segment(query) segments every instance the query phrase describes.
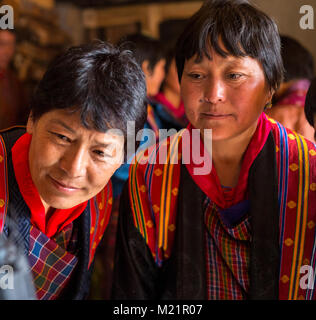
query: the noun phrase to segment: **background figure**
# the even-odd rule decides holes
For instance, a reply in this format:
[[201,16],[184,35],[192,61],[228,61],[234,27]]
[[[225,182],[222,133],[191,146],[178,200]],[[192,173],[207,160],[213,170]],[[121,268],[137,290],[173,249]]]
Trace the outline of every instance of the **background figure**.
[[[145,76],[147,92],[147,119],[145,127],[154,130],[158,141],[159,128],[170,128],[161,119],[161,117],[157,113],[155,107],[151,104],[152,97],[158,94],[162,82],[165,76],[165,64],[166,62],[162,45],[159,40],[153,38],[142,34],[131,34],[120,40],[118,46],[132,51],[139,65],[141,66]],[[129,164],[123,164],[116,172],[112,178],[114,197],[117,198],[120,194],[123,188],[125,182],[128,178]]]
[[311,53],[293,38],[286,36],[281,36],[282,56],[284,67],[284,79],[274,97],[273,108],[265,110],[267,115],[278,121],[286,127],[301,134],[310,140],[314,141],[314,131],[306,119],[304,112],[305,97],[311,80],[314,75],[314,62]]
[[[140,34],[130,34],[119,41],[118,46],[122,49],[126,49],[132,51],[136,60],[141,67],[145,76],[147,93],[147,109],[148,115],[145,127],[153,129],[158,137],[158,130],[161,126],[161,123],[157,123],[153,108],[150,103],[150,97],[155,96],[158,92],[165,75],[165,61],[163,49],[159,40]],[[110,288],[109,284],[112,280],[111,277],[113,266],[113,260],[115,245],[118,214],[119,199],[121,192],[125,183],[128,178],[130,165],[124,162],[111,178],[113,189],[113,210],[108,229],[97,253],[95,261],[95,268],[92,277],[92,283],[90,299],[108,299],[110,296]]]
[[15,52],[16,40],[16,36],[14,32],[10,30],[0,30],[0,130],[15,125],[25,125],[28,114],[28,102],[22,84],[17,77],[11,65],[12,60]]
[[151,103],[154,107],[157,115],[159,115],[160,120],[161,124],[160,126],[167,129],[174,128],[178,130],[186,126],[188,122],[186,117],[183,103],[180,94],[180,85],[178,77],[176,64],[175,59],[175,53],[173,47],[166,55],[166,75],[164,80],[162,84],[160,92],[155,96],[151,98]]
[[166,61],[164,55],[162,45],[159,40],[153,38],[142,34],[137,34],[128,35],[121,39],[118,44],[119,46],[132,51],[134,55],[136,60],[141,67],[145,75],[146,84],[147,92],[147,96],[150,97],[155,96],[158,92],[160,88],[161,84],[164,79],[165,75],[165,70],[164,70]]
[[308,121],[310,125],[314,127],[315,131],[314,134],[315,142],[316,140],[316,79],[315,77],[312,81],[307,93],[306,97],[305,106],[305,114]]

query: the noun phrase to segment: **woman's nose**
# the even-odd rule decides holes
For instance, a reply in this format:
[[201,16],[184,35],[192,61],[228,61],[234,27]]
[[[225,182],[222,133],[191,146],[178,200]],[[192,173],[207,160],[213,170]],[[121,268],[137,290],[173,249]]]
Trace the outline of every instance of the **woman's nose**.
[[60,161],[60,168],[66,173],[68,177],[73,178],[81,177],[85,175],[86,174],[88,159],[88,152],[82,148],[74,148],[72,147],[64,153]]
[[223,82],[219,79],[210,79],[210,80],[206,82],[205,86],[204,95],[204,100],[207,102],[214,104],[225,101],[225,86]]

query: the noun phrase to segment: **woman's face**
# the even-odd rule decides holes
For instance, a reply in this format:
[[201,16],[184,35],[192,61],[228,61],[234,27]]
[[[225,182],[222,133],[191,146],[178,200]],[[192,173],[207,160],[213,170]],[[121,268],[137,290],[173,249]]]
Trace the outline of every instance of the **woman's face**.
[[210,50],[211,61],[205,56],[201,61],[197,62],[195,56],[185,62],[181,83],[181,94],[186,112],[187,117],[194,127],[201,130],[203,135],[203,129],[212,129],[212,140],[216,141],[234,138],[244,133],[254,131],[256,127],[259,116],[263,111],[264,107],[271,99],[271,94],[265,79],[264,73],[262,67],[258,61],[249,57],[236,57],[229,55],[225,58],[217,54],[214,50]]
[[166,75],[166,77],[164,81],[164,86],[168,87],[170,89],[175,93],[180,94],[180,85],[179,83],[177,70],[175,58],[173,58],[169,66],[168,71]]
[[165,75],[165,59],[160,59],[156,64],[152,70],[149,69],[149,63],[146,59],[144,62],[142,68],[146,77],[147,95],[151,97],[157,95],[159,91],[161,84],[164,79]]
[[0,69],[2,69],[6,70],[8,67],[13,57],[15,50],[15,46],[16,40],[15,36],[12,32],[5,30],[0,30]]
[[34,122],[30,117],[27,126],[28,133],[32,134],[32,138],[29,153],[29,163],[31,175],[46,210],[50,207],[65,209],[70,208],[83,202],[93,197],[104,188],[113,174],[120,165],[123,156],[124,140],[122,136],[116,135],[109,131],[105,133],[85,128],[81,123],[80,115],[76,113],[71,113],[57,109],[46,113]]

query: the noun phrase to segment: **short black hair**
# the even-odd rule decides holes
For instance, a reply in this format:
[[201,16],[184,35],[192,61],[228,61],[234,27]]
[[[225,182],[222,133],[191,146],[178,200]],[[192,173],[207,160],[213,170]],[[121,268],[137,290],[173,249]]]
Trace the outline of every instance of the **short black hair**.
[[141,129],[146,121],[147,114],[146,101],[146,85],[143,72],[130,51],[120,49],[109,43],[100,41],[94,42],[71,48],[59,56],[51,63],[35,91],[30,105],[32,118],[35,122],[44,114],[55,109],[68,109],[72,112],[79,112],[82,124],[89,129],[94,129],[101,132],[105,132],[109,129],[120,129],[127,137],[127,121],[135,121],[135,130]]
[[141,65],[146,59],[149,63],[149,70],[152,72],[159,61],[165,58],[164,49],[160,41],[160,40],[154,38],[140,33],[136,33],[134,34],[130,34],[123,37],[118,43],[118,47],[132,51],[135,56],[135,58],[141,67]]
[[307,93],[305,103],[305,114],[307,119],[311,126],[313,126],[315,125],[314,121],[314,117],[316,114],[316,78],[314,78],[311,82],[310,86]]
[[306,79],[311,80],[314,76],[314,60],[312,55],[300,42],[293,38],[285,35],[281,35],[281,48],[282,58],[284,66],[284,81],[286,82],[297,79]]
[[[245,0],[209,0],[204,3],[200,9],[190,18],[186,27],[177,42],[176,49],[176,62],[178,71],[179,81],[181,80],[185,61],[191,58],[196,54],[198,59],[202,59],[203,56],[210,58],[208,51],[210,45],[214,49],[216,53],[224,57],[231,55],[238,57],[243,57],[248,56],[257,60],[262,65],[267,83],[271,89],[276,90],[282,81],[283,75],[283,66],[280,49],[280,38],[277,27],[274,21],[263,12],[251,5]],[[226,51],[222,50],[219,44],[221,39]]]

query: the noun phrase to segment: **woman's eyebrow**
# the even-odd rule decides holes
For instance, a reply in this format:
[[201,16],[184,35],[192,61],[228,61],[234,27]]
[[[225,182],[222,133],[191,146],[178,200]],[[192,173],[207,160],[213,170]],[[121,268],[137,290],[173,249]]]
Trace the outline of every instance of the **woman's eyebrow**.
[[53,119],[49,122],[54,123],[60,125],[66,129],[67,130],[74,134],[76,133],[75,130],[70,127],[65,123],[62,120],[58,119]]

